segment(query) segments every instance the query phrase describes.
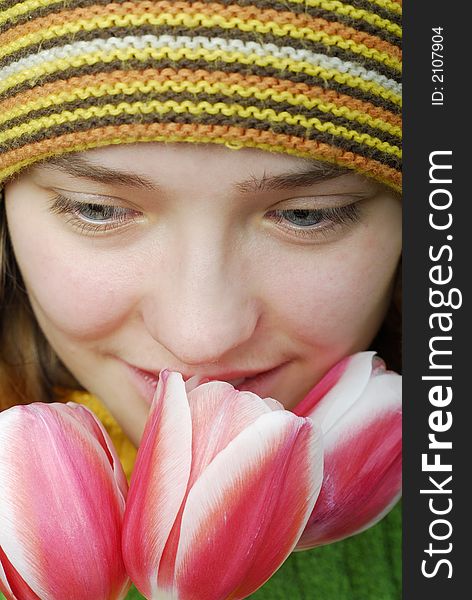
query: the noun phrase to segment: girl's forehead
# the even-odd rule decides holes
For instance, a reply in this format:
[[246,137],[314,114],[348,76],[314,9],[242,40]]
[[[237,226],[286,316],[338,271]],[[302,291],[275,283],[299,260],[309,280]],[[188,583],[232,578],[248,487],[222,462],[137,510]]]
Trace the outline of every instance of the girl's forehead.
[[350,169],[310,157],[300,157],[281,152],[273,152],[247,147],[236,148],[230,145],[185,143],[170,143],[152,142],[130,144],[122,143],[89,150],[58,155],[42,161],[39,165],[50,166],[60,166],[92,163],[108,164],[106,163],[125,164],[128,168],[146,166],[150,164],[155,168],[159,166],[155,161],[156,158],[171,163],[175,160],[195,161],[202,160],[217,164],[228,163],[237,164],[270,165],[303,169],[315,167],[323,171],[348,172]]

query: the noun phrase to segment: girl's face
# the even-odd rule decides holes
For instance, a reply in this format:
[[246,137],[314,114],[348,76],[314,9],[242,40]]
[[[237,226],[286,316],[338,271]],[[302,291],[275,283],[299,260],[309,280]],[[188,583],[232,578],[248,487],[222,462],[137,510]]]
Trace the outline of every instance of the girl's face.
[[401,245],[401,206],[396,194],[354,173],[335,175],[322,163],[250,149],[235,150],[217,146],[151,143],[108,147],[70,155],[34,167],[6,187],[6,211],[11,239],[36,318],[54,350],[81,384],[105,403],[134,442],[138,444],[160,369],[178,370],[187,378],[194,375],[231,382],[235,387],[274,397],[291,409],[334,363],[346,355],[367,348],[380,327],[388,306]]

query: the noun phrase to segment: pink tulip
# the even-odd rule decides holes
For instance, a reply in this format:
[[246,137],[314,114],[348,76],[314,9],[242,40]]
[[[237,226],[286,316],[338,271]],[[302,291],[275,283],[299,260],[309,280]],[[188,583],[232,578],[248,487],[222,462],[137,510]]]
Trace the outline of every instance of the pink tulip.
[[323,433],[324,455],[324,476],[321,491],[313,512],[295,550],[302,550],[333,542],[358,533],[375,524],[390,510],[401,495],[401,376],[385,369],[384,363],[371,352],[362,352],[345,359],[335,366],[294,410],[297,415],[308,416],[321,427]]
[[129,587],[121,553],[121,531],[127,488],[127,483],[119,460],[106,432],[87,408],[74,404],[36,404],[17,406],[0,413],[0,588],[8,600],[116,600],[124,598]]
[[198,598],[207,600],[242,599],[254,592],[276,571],[294,547],[314,506],[322,480],[322,454],[319,435],[310,421],[283,410],[279,403],[271,399],[263,400],[250,392],[239,392],[226,382],[211,382],[198,385],[187,392],[180,374],[163,371],[161,376],[139,451],[128,498],[123,531],[123,553],[128,572],[139,590],[148,598],[188,600]]

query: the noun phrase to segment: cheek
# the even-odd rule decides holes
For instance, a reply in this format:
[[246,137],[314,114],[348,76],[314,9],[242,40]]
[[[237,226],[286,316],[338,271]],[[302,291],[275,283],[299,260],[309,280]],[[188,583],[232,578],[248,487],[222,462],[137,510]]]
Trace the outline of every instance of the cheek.
[[51,326],[69,336],[79,339],[96,339],[113,331],[120,325],[132,309],[137,291],[130,280],[124,274],[133,272],[131,266],[123,262],[123,257],[115,261],[105,253],[90,248],[84,249],[55,238],[42,238],[40,245],[34,242],[35,238],[23,236],[15,244],[16,255],[30,298],[34,310],[41,324],[46,330]]
[[270,280],[271,288],[268,292],[273,299],[280,319],[297,339],[312,346],[323,348],[333,347],[344,348],[368,344],[379,328],[389,303],[392,283],[399,257],[399,247],[394,244],[386,247],[367,237],[360,244],[341,249],[334,248],[323,252],[318,250],[314,251],[312,256],[304,256],[296,261],[292,259],[279,261],[277,271]]

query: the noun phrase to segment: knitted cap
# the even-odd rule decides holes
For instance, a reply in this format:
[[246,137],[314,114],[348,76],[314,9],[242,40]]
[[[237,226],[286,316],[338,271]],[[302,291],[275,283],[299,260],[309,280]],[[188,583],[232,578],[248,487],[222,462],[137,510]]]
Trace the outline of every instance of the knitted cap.
[[0,0],[0,183],[27,166],[56,155],[114,144],[163,141],[225,144],[232,148],[249,147],[316,159],[354,169],[399,190],[401,183],[401,0],[237,0],[199,1],[139,0]]

